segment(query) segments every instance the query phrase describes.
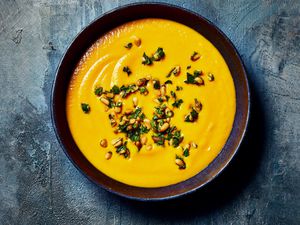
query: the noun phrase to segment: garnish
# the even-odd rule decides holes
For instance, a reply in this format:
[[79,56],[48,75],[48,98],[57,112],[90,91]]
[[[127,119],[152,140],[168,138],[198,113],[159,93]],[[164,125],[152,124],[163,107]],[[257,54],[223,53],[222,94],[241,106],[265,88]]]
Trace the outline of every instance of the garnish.
[[170,92],[170,93],[173,98],[176,99],[176,97],[177,97],[175,92],[173,91]]
[[168,78],[169,77],[173,74],[174,76],[178,76],[179,75],[181,70],[180,66],[175,66],[177,67],[172,68],[166,77]]
[[186,165],[184,161],[180,156],[176,155],[175,162],[177,166],[178,164],[179,169],[186,169]]
[[164,84],[172,84],[174,83],[170,80],[167,80],[167,82],[166,80]]
[[100,146],[104,148],[106,148],[108,145],[108,143],[106,139],[102,139],[100,142]]
[[86,114],[90,112],[90,108],[89,104],[85,103],[81,103],[81,107],[84,113],[86,113]]
[[183,149],[183,155],[184,157],[188,157],[189,156],[190,144],[186,144],[184,148]]
[[180,91],[183,90],[183,87],[179,86],[176,86],[176,91]]
[[153,80],[153,88],[157,90],[160,89],[160,81],[158,80]]
[[114,85],[111,90],[112,93],[115,94],[119,94],[120,92],[120,88],[116,85]]
[[201,56],[200,55],[198,52],[194,51],[191,57],[189,58],[193,61],[198,61],[196,60],[200,59]]
[[191,73],[187,72],[187,78],[184,82],[187,84],[193,84],[200,85],[204,85],[204,81],[200,76],[202,75],[202,71],[195,70],[194,73],[195,74],[189,74]]
[[191,68],[191,65],[188,65],[186,69],[187,69],[187,70]]
[[194,99],[194,106],[192,106],[192,108],[191,112],[187,115],[185,116],[185,120],[183,121],[188,122],[193,122],[197,120],[198,119],[198,115],[199,113],[202,109],[202,104],[196,99]]
[[179,108],[180,106],[183,102],[183,100],[181,99],[179,99],[175,101],[172,105],[174,107]]
[[144,51],[144,53],[142,59],[142,64],[145,65],[151,65],[152,64],[152,60],[149,56],[148,57]]
[[132,73],[128,66],[124,66],[126,67],[123,67],[123,72],[126,72],[128,76]]
[[165,57],[165,54],[163,48],[159,47],[156,51],[153,56],[153,60],[158,61],[159,61]]
[[131,49],[133,45],[131,42],[127,44],[124,46],[124,47],[128,49]]
[[214,81],[214,75],[212,73],[208,73],[207,77],[208,75],[208,80],[210,81]]
[[96,89],[95,87],[94,93],[95,95],[100,96],[101,96],[103,92],[103,88],[101,87],[97,87]]

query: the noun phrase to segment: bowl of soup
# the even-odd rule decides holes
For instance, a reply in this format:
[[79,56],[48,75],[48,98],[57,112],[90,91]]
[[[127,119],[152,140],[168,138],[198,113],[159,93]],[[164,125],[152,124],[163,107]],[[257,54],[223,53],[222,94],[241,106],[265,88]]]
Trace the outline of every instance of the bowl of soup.
[[197,14],[175,6],[156,4],[134,4],[122,7],[105,14],[83,29],[68,48],[58,68],[52,91],[52,120],[58,140],[66,154],[78,169],[92,181],[103,188],[124,197],[141,200],[160,200],[172,198],[194,191],[209,182],[225,168],[237,151],[245,133],[249,116],[250,98],[246,73],[239,55],[227,37],[211,23]]

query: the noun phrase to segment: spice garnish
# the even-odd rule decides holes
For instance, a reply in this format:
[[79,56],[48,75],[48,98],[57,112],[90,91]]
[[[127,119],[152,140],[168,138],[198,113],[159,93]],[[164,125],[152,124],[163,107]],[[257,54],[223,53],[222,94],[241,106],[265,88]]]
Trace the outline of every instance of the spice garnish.
[[133,45],[131,42],[127,44],[124,46],[124,47],[128,49],[131,49]]
[[81,107],[84,113],[86,113],[86,114],[90,112],[90,108],[89,104],[85,103],[81,103]]
[[128,66],[124,66],[126,67],[123,67],[123,72],[126,72],[128,76],[132,73]]
[[198,61],[196,60],[200,59],[200,54],[197,52],[195,50],[190,58],[192,61]]

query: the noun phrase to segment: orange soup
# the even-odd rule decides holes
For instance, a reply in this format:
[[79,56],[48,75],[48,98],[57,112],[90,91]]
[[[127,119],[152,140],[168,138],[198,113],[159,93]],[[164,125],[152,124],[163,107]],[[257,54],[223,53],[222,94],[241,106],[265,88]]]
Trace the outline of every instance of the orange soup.
[[142,187],[161,187],[181,182],[190,178],[206,168],[219,154],[226,142],[231,131],[235,115],[236,103],[234,83],[227,65],[219,51],[206,39],[196,31],[184,25],[168,20],[150,18],[130,22],[116,28],[107,33],[92,45],[79,62],[74,72],[68,89],[66,109],[68,122],[71,132],[76,143],[87,159],[98,169],[111,178],[130,185]]

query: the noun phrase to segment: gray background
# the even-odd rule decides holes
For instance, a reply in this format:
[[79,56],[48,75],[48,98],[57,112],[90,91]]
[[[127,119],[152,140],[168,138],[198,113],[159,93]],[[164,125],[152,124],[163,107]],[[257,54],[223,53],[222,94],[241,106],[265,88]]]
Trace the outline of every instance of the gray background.
[[239,51],[247,69],[252,90],[253,103],[251,123],[248,136],[236,158],[226,171],[206,188],[182,199],[160,203],[145,203],[130,201],[113,195],[97,187],[76,170],[64,154],[55,137],[50,119],[49,104],[51,86],[59,60],[75,35],[86,25],[96,17],[109,10],[133,1],[62,0],[0,0],[0,7],[0,119],[0,224],[171,224],[300,224],[299,204],[300,140],[300,1],[258,1],[254,0],[250,1],[168,1],[199,13],[213,22],[230,38]]

